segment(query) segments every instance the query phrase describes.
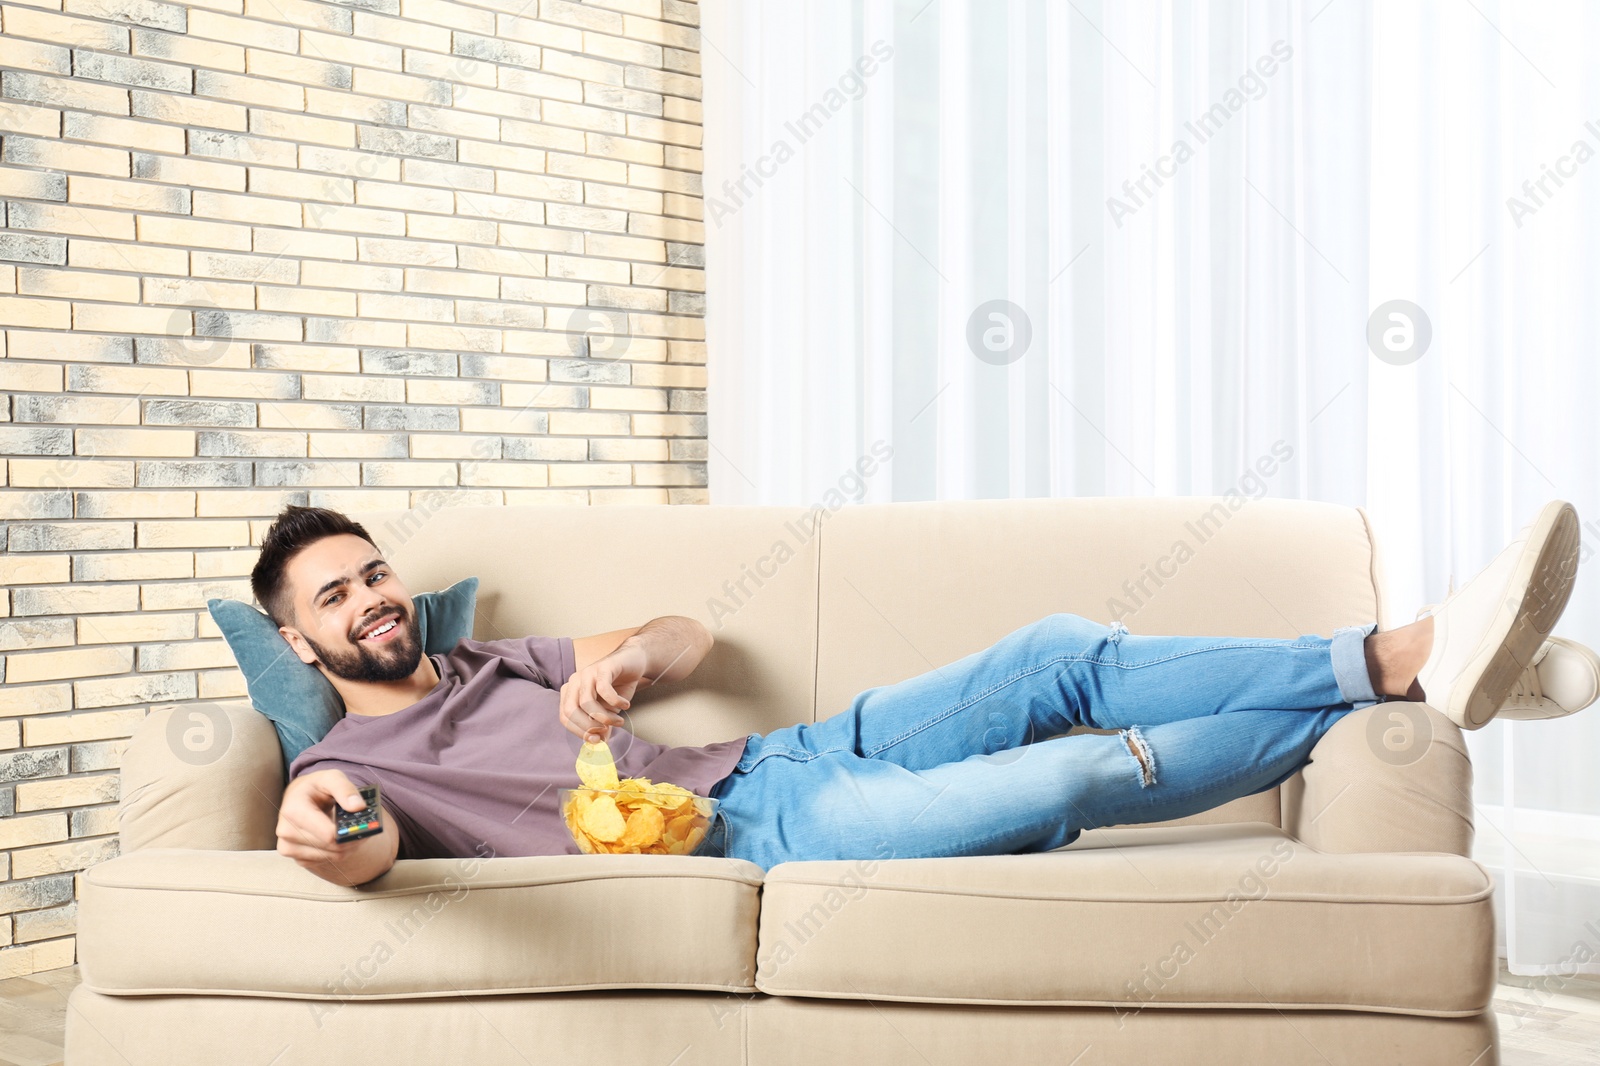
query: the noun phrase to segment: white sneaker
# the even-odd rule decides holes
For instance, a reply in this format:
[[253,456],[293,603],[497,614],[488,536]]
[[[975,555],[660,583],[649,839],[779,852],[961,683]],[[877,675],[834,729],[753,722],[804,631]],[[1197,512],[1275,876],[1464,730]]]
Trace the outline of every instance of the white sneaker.
[[1600,699],[1600,655],[1582,644],[1560,637],[1550,637],[1536,654],[1532,663],[1516,683],[1510,696],[1497,712],[1499,717],[1516,720],[1540,720],[1566,716],[1588,707]]
[[[1566,716],[1593,705],[1600,697],[1600,656],[1586,646],[1566,638],[1551,636],[1543,643],[1530,664],[1514,684],[1510,695],[1498,710],[1497,717],[1515,720],[1542,720]],[[1437,605],[1426,605],[1416,616],[1419,620],[1424,614],[1437,609]]]
[[1495,716],[1555,625],[1570,598],[1576,572],[1579,543],[1579,523],[1575,507],[1564,501],[1551,501],[1494,560],[1435,610],[1433,646],[1417,678],[1426,702],[1464,729],[1479,729]]

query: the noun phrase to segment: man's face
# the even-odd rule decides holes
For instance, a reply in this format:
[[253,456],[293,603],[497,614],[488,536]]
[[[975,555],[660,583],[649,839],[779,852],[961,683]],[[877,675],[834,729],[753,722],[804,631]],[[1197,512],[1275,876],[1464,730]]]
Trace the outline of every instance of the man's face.
[[306,663],[320,662],[328,672],[346,680],[361,682],[389,682],[408,678],[419,666],[423,649],[412,598],[373,546],[354,534],[322,538],[295,555],[285,569],[294,611],[293,624],[280,630]]

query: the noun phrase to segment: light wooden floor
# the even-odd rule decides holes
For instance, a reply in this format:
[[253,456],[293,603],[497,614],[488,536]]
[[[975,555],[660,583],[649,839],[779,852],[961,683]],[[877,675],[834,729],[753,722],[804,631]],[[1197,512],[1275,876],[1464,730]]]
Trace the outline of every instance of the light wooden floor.
[[[1600,978],[1538,979],[1516,977],[1502,971],[1495,1007],[1501,1033],[1503,1066],[1565,1066],[1600,1063]],[[77,965],[0,982],[0,1066],[61,1066],[66,997],[79,981]]]

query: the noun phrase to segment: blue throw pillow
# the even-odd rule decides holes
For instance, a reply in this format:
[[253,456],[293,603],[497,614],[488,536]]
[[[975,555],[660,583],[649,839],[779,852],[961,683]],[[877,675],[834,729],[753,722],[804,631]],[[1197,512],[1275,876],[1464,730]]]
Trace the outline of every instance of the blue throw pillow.
[[[345,708],[336,690],[317,668],[301,662],[268,615],[243,601],[210,599],[207,605],[243,673],[253,706],[273,722],[282,747],[285,781],[294,758],[321,739],[344,716]],[[417,594],[413,598],[425,655],[445,655],[462,639],[472,636],[478,578],[471,576],[439,592]]]

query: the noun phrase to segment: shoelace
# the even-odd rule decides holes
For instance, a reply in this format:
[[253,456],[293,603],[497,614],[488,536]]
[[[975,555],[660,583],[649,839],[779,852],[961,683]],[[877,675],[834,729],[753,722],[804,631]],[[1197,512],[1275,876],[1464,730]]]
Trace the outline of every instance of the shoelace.
[[1538,671],[1530,668],[1524,671],[1515,683],[1511,692],[1502,706],[1513,705],[1522,705],[1537,706],[1545,699]]

